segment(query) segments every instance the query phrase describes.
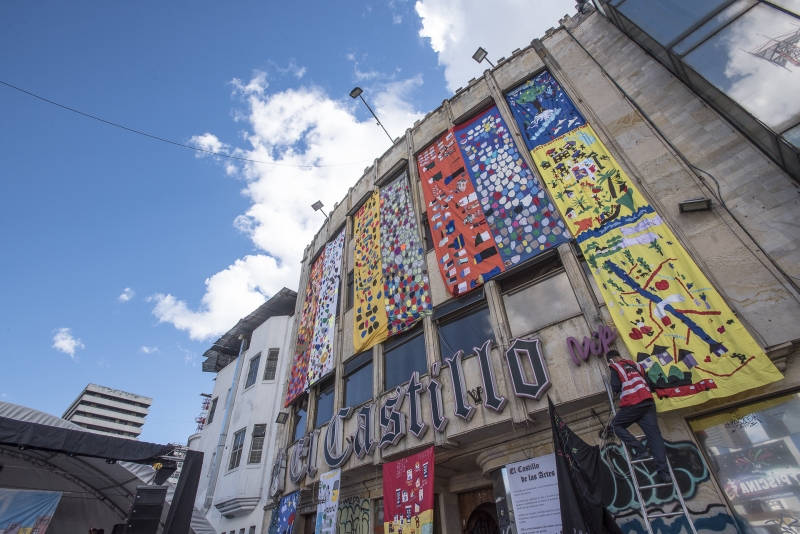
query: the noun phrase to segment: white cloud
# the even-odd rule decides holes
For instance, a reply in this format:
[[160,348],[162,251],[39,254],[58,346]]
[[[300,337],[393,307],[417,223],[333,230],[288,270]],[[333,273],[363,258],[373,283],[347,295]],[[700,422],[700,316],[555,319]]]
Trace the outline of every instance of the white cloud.
[[[214,135],[207,132],[206,134],[193,136],[190,140],[190,144],[197,147],[210,152],[227,154],[229,151],[229,146],[223,143]],[[197,153],[196,156],[201,158],[207,154],[201,153]]]
[[121,302],[127,302],[131,300],[135,295],[136,294],[134,290],[128,287],[125,287],[119,296],[118,299]]
[[[206,291],[197,309],[172,294],[156,294],[149,299],[156,304],[152,312],[158,319],[187,332],[193,340],[206,340],[223,333],[283,287],[297,290],[303,250],[323,223],[324,217],[310,207],[314,201],[321,200],[329,210],[341,200],[369,164],[389,147],[389,141],[371,117],[362,122],[354,115],[360,103],[344,95],[339,99],[331,98],[322,88],[307,85],[271,94],[266,93],[266,76],[257,76],[247,83],[237,81],[235,87],[248,106],[246,117],[250,130],[246,137],[253,148],[234,152],[240,156],[262,161],[279,163],[283,166],[249,163],[237,169],[246,182],[244,193],[252,202],[251,207],[234,221],[236,228],[250,236],[253,242],[264,254],[246,256],[206,280]],[[398,137],[422,115],[408,103],[408,95],[422,84],[421,75],[408,79],[382,81],[366,89],[377,113],[390,133]],[[301,167],[309,165],[334,165],[327,167]]]
[[149,354],[158,353],[159,351],[158,347],[152,347],[142,346],[140,350],[142,353]]
[[76,359],[75,352],[79,349],[83,349],[85,346],[80,339],[77,339],[73,336],[70,328],[58,328],[53,338],[54,343],[52,347],[69,355],[74,359]]
[[430,46],[438,55],[438,63],[444,67],[448,89],[454,91],[459,87],[466,86],[469,79],[481,76],[484,70],[490,66],[486,63],[478,64],[471,57],[480,45],[488,51],[490,60],[496,62],[501,57],[509,57],[514,49],[527,47],[533,39],[542,37],[547,29],[558,25],[558,20],[568,13],[575,14],[575,0],[494,0],[490,6],[483,0],[417,0],[415,10],[422,20],[421,37],[430,39]]
[[398,14],[394,14],[393,17],[393,24],[397,25],[401,24],[403,19],[402,15]]

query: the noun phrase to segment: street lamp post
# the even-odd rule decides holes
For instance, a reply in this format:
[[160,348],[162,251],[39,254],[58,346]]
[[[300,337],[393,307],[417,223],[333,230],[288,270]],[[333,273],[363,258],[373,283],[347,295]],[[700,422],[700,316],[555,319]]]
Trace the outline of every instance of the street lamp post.
[[374,112],[366,102],[362,95],[363,91],[360,87],[356,87],[350,92],[350,96],[354,99],[360,97],[368,109],[376,120],[378,125],[383,129],[387,136],[393,144],[394,140],[393,139],[380,121]]

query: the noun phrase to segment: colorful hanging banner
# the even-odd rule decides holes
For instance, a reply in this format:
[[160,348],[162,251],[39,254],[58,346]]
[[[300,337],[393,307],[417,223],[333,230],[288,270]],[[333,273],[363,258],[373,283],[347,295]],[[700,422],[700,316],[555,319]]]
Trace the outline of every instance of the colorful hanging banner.
[[581,248],[627,349],[645,368],[649,379],[655,385],[658,409],[663,411],[699,404],[712,398],[725,397],[779,380],[782,376],[740,322],[660,217],[644,198],[550,74],[544,72],[507,95],[509,104],[549,190]]
[[388,337],[387,319],[382,274],[382,265],[380,241],[380,192],[376,190],[354,216],[354,297],[355,303],[353,337],[355,354],[365,350],[383,341]]
[[306,387],[310,387],[334,370],[333,349],[335,319],[337,310],[341,277],[341,264],[345,233],[344,228],[334,240],[327,243],[323,252],[322,279],[319,288],[316,319],[314,325],[314,335],[310,350],[308,368],[308,383]]
[[421,452],[403,459],[383,464],[384,528],[384,534],[398,534],[402,533],[431,534],[433,527],[434,454],[434,446]]
[[406,173],[380,191],[381,247],[385,303],[387,316],[388,336],[393,336],[408,329],[424,316],[432,312],[429,280],[424,255],[424,247],[418,231]]
[[315,534],[336,534],[338,525],[337,518],[338,513],[341,469],[337,469],[324,473],[320,476],[318,498]]
[[493,277],[553,247],[570,239],[564,223],[558,215],[538,179],[534,176],[521,156],[497,108],[493,106],[466,123],[445,133],[416,157],[439,267],[446,286],[453,296],[461,295],[481,285]]
[[62,495],[62,492],[53,492],[22,490],[0,488],[0,529],[10,533],[30,533],[45,534],[54,514]]
[[309,388],[311,376],[316,381],[333,369],[333,354],[332,350],[333,324],[336,311],[344,234],[344,229],[335,239],[327,244],[312,265],[303,303],[298,330],[294,357],[287,392],[285,407]]
[[432,311],[429,280],[424,257],[424,250],[417,226],[406,173],[390,184],[374,192],[354,217],[355,258],[354,285],[355,314],[353,336],[355,354],[364,351],[392,336],[407,330]]
[[278,508],[277,520],[269,528],[269,534],[292,534],[299,498],[300,491],[296,491],[281,498]]

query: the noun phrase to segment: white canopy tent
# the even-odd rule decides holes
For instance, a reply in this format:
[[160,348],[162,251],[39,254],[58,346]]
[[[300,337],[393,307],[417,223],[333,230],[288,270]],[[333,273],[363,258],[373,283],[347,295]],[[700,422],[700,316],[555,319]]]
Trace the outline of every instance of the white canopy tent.
[[[0,488],[52,491],[62,492],[62,497],[46,534],[70,534],[86,532],[90,528],[102,528],[109,534],[115,524],[125,522],[138,486],[152,483],[156,472],[151,466],[140,463],[122,462],[117,463],[103,458],[57,452],[43,448],[10,443],[5,438],[0,446]],[[57,417],[32,409],[0,401],[0,418],[14,422],[36,423],[35,429],[59,428],[86,434],[85,429]],[[213,528],[196,508],[192,516],[191,527],[195,534],[217,534]],[[156,450],[159,446],[134,441],[146,451]],[[171,502],[175,487],[169,487],[167,501]],[[167,504],[161,526],[168,510]],[[84,435],[69,433],[80,438]]]

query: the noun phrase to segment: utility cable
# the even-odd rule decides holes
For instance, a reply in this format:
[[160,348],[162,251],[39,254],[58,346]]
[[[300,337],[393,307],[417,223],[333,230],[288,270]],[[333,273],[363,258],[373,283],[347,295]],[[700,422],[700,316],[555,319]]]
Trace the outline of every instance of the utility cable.
[[[572,39],[593,61],[605,76],[648,123],[657,133],[660,137],[687,166],[692,169],[703,184],[726,210],[726,211],[737,224],[740,229],[749,237],[762,254],[768,259],[775,269],[784,276],[789,284],[796,292],[800,292],[800,287],[796,282],[800,282],[800,278],[792,276],[785,271],[760,244],[748,230],[739,220],[733,212],[727,208],[721,193],[720,184],[712,174],[698,167],[689,161],[687,157],[680,151],[642,108],[621,86],[614,77],[610,75],[600,63],[574,35],[570,30],[564,27],[565,30]],[[753,254],[756,258],[773,276],[782,286],[783,283],[772,271],[757,254]],[[716,195],[700,173],[707,175],[713,180],[717,188]],[[738,234],[722,216],[723,221],[733,232],[746,248],[750,248]],[[794,299],[798,300],[797,296],[793,294]]]
[[240,161],[278,166],[305,168],[311,167],[317,168],[347,166],[365,163],[371,160],[341,164],[319,165],[310,164],[304,165],[283,163],[255,160],[212,151],[166,139],[115,123],[50,100],[18,87],[1,80],[1,84],[40,100],[50,104],[100,122],[140,135],[169,144],[216,156]]

